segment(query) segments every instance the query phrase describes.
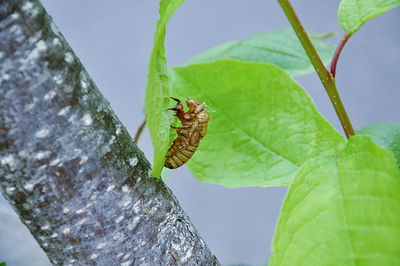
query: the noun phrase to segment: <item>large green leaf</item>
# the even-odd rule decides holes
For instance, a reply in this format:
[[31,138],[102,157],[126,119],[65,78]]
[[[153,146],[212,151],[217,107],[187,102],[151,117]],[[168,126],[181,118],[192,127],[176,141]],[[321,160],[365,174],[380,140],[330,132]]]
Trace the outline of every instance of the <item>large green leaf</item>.
[[171,69],[172,83],[173,92],[175,96],[186,96],[204,101],[208,105],[212,117],[209,123],[207,134],[200,144],[192,159],[188,163],[189,168],[198,180],[209,183],[219,184],[229,187],[258,186],[277,186],[288,185],[291,181],[292,176],[299,166],[309,159],[324,154],[336,154],[338,150],[344,147],[346,141],[317,111],[313,102],[301,87],[282,70],[274,65],[232,60],[221,60],[210,63],[206,63]]
[[[292,29],[285,29],[272,32],[261,33],[239,41],[227,43],[216,47],[198,55],[189,60],[187,64],[210,62],[220,59],[234,59],[255,62],[261,62],[270,63],[279,66],[293,76],[311,73],[314,69],[298,38]],[[324,63],[329,64],[336,48],[334,45],[315,40],[313,43]]]
[[339,23],[343,30],[347,33],[351,34],[358,31],[359,29],[366,21],[394,8],[400,5],[400,0],[342,0],[339,6],[338,17]]
[[184,0],[162,0],[160,3],[160,17],[157,24],[157,28],[154,39],[154,44],[149,66],[148,81],[146,88],[145,107],[145,111],[147,123],[153,143],[154,149],[154,158],[153,169],[151,173],[153,176],[160,177],[164,163],[167,150],[170,143],[169,137],[170,133],[170,125],[173,120],[171,114],[166,111],[169,105],[169,96],[171,95],[169,85],[169,79],[166,59],[165,54],[165,41],[166,25],[170,17],[174,11]]
[[347,148],[337,156],[327,156],[316,158],[305,163],[296,175],[290,187],[283,205],[273,244],[273,254],[270,261],[270,265],[400,265],[400,175],[393,156],[390,152],[374,144],[368,136],[355,136],[350,138]]
[[375,143],[385,148],[393,153],[395,158],[397,162],[398,167],[400,168],[400,123],[379,123],[377,124],[370,125],[361,129],[357,131],[357,134],[362,135],[369,135]]

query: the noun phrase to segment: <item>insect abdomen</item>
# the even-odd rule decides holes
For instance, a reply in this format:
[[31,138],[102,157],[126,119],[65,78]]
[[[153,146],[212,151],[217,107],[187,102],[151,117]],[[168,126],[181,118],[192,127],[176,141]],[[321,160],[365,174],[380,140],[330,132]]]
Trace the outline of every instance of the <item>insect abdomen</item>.
[[178,168],[184,164],[192,157],[198,146],[198,143],[184,147],[183,143],[184,142],[179,139],[181,138],[176,138],[178,139],[175,139],[167,154],[165,163],[165,167],[172,169]]

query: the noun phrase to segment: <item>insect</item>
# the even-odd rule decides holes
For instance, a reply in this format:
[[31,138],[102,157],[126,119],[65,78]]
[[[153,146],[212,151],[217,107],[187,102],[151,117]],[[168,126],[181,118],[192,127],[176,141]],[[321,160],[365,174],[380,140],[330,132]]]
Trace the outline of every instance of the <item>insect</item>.
[[169,97],[177,102],[176,106],[167,110],[173,110],[178,119],[182,122],[182,126],[175,127],[171,126],[172,128],[176,129],[178,136],[174,140],[166,156],[165,167],[172,169],[180,167],[190,159],[198,147],[200,141],[206,134],[208,121],[210,120],[210,116],[203,105],[199,101],[188,99],[186,102],[189,109],[188,111],[184,111],[182,102],[178,99],[173,97]]

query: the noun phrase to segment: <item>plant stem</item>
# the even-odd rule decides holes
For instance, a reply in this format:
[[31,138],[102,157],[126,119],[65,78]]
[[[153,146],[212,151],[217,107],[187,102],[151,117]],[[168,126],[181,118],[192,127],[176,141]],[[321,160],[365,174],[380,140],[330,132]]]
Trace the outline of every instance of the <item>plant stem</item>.
[[335,77],[336,73],[336,67],[338,60],[339,57],[345,45],[351,36],[351,34],[345,34],[343,38],[341,40],[336,50],[332,59],[331,66],[331,72],[333,77]]
[[140,125],[134,139],[135,144],[136,143],[138,143],[139,138],[146,124],[146,118],[145,118],[141,125]]
[[289,0],[278,0],[292,27],[296,33],[301,43],[307,54],[317,73],[331,101],[340,121],[347,138],[348,139],[355,134],[354,130],[349,119],[342,102],[340,98],[336,87],[335,80],[331,73],[326,69],[323,63],[311,42],[309,38],[290,3]]

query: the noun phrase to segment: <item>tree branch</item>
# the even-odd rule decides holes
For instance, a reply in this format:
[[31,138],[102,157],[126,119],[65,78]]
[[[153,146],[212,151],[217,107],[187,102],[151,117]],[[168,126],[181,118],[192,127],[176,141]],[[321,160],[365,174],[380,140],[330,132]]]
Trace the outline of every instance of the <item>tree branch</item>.
[[116,116],[52,21],[38,1],[0,0],[0,189],[44,250],[53,264],[104,265],[157,265],[184,264],[219,265],[218,261],[201,238],[171,192],[162,181],[149,175],[150,165]]

